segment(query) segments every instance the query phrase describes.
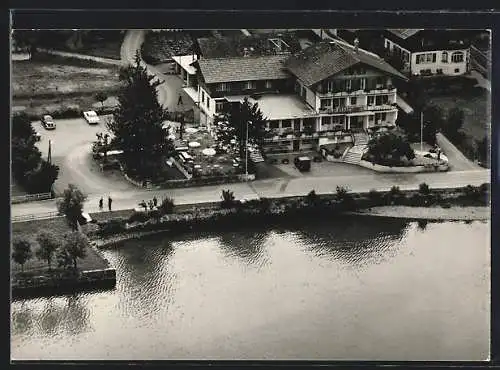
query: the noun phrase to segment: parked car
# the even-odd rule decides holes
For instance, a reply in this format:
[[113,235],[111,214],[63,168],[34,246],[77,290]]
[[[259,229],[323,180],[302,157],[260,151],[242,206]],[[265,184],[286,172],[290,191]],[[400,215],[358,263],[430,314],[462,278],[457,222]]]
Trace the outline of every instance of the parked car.
[[91,111],[85,111],[84,110],[83,115],[88,124],[97,124],[100,122],[100,118],[99,117],[95,111],[89,110]]
[[41,135],[39,132],[35,131],[35,135],[34,133],[35,139],[37,141],[41,141],[42,136]]
[[53,119],[52,116],[48,115],[44,115],[41,119],[41,123],[44,128],[48,130],[52,130],[56,128],[56,124],[55,124]]
[[294,163],[298,170],[302,172],[310,171],[311,165],[311,160],[309,157],[305,156],[300,156],[302,157],[296,157],[294,161]]

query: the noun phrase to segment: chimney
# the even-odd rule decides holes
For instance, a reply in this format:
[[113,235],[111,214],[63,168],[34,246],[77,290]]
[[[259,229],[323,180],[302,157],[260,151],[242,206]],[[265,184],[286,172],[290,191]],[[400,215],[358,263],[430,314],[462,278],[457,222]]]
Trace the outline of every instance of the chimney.
[[359,43],[359,39],[357,38],[355,38],[354,41],[354,46],[355,52],[358,52]]

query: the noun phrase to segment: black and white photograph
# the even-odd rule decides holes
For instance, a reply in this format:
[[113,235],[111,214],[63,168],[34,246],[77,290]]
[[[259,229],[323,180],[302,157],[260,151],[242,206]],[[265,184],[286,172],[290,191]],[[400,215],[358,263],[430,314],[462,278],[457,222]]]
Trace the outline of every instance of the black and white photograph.
[[466,28],[198,29],[29,29],[12,27],[10,39],[11,131],[10,357],[12,361],[171,360],[486,361],[490,359],[490,272],[491,204],[490,199],[491,83],[491,30]]

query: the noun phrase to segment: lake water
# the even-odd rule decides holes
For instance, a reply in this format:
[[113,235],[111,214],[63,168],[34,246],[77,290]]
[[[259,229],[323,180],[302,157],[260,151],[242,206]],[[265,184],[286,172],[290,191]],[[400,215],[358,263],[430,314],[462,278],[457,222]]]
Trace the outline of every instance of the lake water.
[[217,233],[189,234],[173,239],[162,236],[127,243],[119,248],[105,251],[106,257],[117,270],[116,290],[65,296],[14,301],[12,305],[11,354],[13,359],[95,360],[208,359],[336,359],[379,360],[483,360],[489,357],[490,222],[420,224],[399,220],[364,217],[350,217],[303,226],[259,228]]

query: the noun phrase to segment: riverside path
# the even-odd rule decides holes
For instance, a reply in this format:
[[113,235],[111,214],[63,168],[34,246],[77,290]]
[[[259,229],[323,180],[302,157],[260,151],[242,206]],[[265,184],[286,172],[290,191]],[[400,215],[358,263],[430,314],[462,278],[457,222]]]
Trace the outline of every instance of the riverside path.
[[[177,205],[196,204],[220,201],[222,189],[228,189],[233,191],[236,199],[254,199],[262,197],[274,198],[306,195],[309,191],[314,190],[319,194],[334,193],[337,186],[347,186],[351,192],[367,192],[373,189],[380,191],[387,191],[394,185],[398,186],[403,190],[416,190],[421,183],[425,182],[432,188],[447,188],[462,187],[470,184],[476,186],[486,183],[490,183],[490,170],[475,170],[471,171],[436,173],[368,175],[329,177],[305,177],[289,179],[258,180],[253,182],[175,189],[149,190],[141,189],[103,194],[90,194],[84,205],[84,211],[90,213],[99,212],[98,204],[101,196],[106,200],[109,194],[113,200],[113,210],[122,210],[136,208],[142,200],[148,201],[155,196],[160,200],[166,196],[172,197]],[[16,218],[30,215],[34,218],[45,217],[47,213],[57,211],[56,199],[11,205],[11,217]]]

